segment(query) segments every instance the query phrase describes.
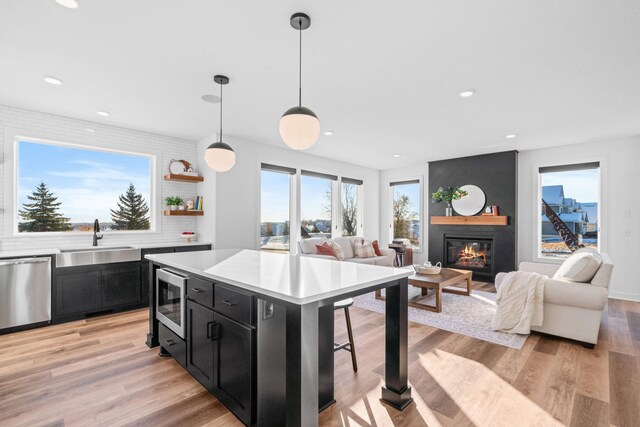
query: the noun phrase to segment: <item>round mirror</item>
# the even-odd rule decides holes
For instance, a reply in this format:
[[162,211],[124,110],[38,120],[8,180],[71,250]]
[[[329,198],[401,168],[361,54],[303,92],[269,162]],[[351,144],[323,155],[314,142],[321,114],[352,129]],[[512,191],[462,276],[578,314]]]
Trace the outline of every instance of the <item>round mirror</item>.
[[477,214],[483,210],[486,200],[486,196],[482,189],[474,185],[465,185],[460,187],[460,189],[466,191],[467,195],[457,200],[453,200],[452,203],[453,209],[459,214],[463,216],[472,216]]

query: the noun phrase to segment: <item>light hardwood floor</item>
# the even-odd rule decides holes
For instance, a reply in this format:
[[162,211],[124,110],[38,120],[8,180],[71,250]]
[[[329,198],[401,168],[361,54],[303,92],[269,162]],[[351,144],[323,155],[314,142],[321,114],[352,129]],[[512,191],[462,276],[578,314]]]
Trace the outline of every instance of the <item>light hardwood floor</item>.
[[[356,308],[351,309],[360,372],[352,373],[349,353],[336,352],[335,396],[339,402],[320,414],[320,424],[331,426],[483,426],[560,425],[585,426],[596,425],[639,426],[640,417],[640,303],[610,300],[596,348],[591,351],[572,341],[533,334],[520,351],[410,322],[410,377],[415,403],[401,413],[379,402],[384,359],[383,343],[384,316]],[[28,331],[0,337],[0,426],[73,426],[120,425],[241,426],[238,421],[173,360],[157,357],[157,349],[148,349],[144,343],[147,330],[147,311],[129,312]],[[346,340],[344,319],[339,311],[336,315],[336,341]],[[492,286],[474,283],[475,287],[490,290]]]

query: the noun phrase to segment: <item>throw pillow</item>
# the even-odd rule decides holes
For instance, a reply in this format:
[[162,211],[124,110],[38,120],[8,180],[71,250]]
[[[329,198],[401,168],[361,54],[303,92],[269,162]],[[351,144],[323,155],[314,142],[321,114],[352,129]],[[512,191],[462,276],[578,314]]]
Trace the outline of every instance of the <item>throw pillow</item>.
[[319,255],[326,255],[334,257],[336,257],[336,255],[332,247],[326,242],[321,245],[316,245],[317,253]]
[[341,261],[345,260],[345,254],[343,249],[341,245],[332,240],[329,240],[328,243],[333,250],[334,253],[336,258]]
[[373,248],[376,255],[377,256],[383,256],[383,255],[380,250],[378,241],[376,240],[375,239],[372,243]]
[[562,264],[553,277],[553,279],[557,279],[583,283],[589,283],[593,278],[602,264],[602,258],[599,253],[590,251],[577,251],[568,258]]
[[354,249],[356,258],[369,258],[375,256],[375,252],[373,247],[371,243],[367,243],[363,240],[356,240],[354,243]]

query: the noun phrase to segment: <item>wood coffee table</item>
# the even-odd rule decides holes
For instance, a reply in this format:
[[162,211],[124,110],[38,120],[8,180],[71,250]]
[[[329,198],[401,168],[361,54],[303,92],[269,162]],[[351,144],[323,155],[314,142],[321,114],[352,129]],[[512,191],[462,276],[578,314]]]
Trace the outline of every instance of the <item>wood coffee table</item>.
[[[441,312],[442,306],[442,292],[452,293],[467,296],[471,294],[472,278],[472,271],[446,268],[442,268],[440,273],[435,275],[415,274],[408,278],[409,285],[422,288],[421,291],[422,296],[428,296],[428,289],[433,289],[437,292],[435,296],[436,300],[434,306],[422,303],[418,303],[416,299],[409,300],[408,305],[412,307],[437,312]],[[466,290],[446,288],[448,286],[462,283],[466,280],[467,285]],[[383,299],[381,295],[381,291],[377,290],[375,294],[376,299]]]

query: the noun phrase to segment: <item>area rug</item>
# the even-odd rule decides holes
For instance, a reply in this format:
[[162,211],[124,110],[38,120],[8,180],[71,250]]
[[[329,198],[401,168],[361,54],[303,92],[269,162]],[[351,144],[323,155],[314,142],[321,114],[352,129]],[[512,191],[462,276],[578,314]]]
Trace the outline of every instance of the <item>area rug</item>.
[[[512,348],[521,349],[528,336],[494,331],[491,328],[491,321],[496,309],[496,294],[491,292],[473,291],[470,296],[466,296],[447,293],[443,293],[442,304],[442,309],[440,313],[409,307],[409,320],[418,323],[456,333]],[[354,297],[354,306],[383,314],[385,310],[385,302],[374,298],[374,292]],[[429,296],[419,302],[434,305],[435,301],[435,293],[431,291]],[[420,295],[420,288],[409,286],[409,297],[413,298]]]

